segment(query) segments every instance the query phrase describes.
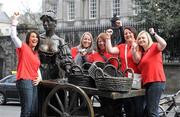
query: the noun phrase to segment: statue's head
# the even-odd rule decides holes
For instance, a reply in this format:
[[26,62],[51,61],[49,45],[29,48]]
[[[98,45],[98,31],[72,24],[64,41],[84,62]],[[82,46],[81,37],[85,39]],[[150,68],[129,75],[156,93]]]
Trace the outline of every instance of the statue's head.
[[118,18],[116,13],[115,15],[114,13],[113,18],[111,18],[111,23],[112,27],[116,27],[116,22],[121,20],[120,19],[119,16]]
[[43,22],[43,26],[46,31],[54,31],[57,23],[57,18],[55,12],[53,10],[49,10],[45,12],[44,12],[42,16],[41,15],[40,20]]
[[44,12],[40,18],[41,22],[42,21],[46,18],[48,18],[52,21],[57,22],[57,19],[56,14],[54,10],[46,10],[48,11]]

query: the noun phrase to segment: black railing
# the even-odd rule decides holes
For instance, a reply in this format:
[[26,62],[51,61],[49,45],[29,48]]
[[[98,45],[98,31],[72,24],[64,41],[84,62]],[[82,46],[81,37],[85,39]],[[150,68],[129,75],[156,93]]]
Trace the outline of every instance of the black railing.
[[[69,43],[70,48],[71,47],[76,46],[79,44],[79,40],[80,40],[82,34],[87,31],[91,33],[93,33],[92,34],[94,38],[94,43],[98,34],[105,31],[107,28],[111,27],[111,24],[106,24],[108,25],[87,25],[76,27],[70,27],[62,29],[57,30],[57,34],[64,38],[67,43]],[[163,52],[163,62],[166,63],[180,63],[180,43],[178,38],[168,38],[170,39],[166,39],[167,43],[168,44],[166,48]],[[130,24],[125,24],[127,27],[127,25],[132,26],[136,28],[138,32],[142,30],[147,30],[151,27],[157,28],[149,25],[144,23],[145,24],[140,24],[128,23]],[[162,36],[163,38],[163,35]]]

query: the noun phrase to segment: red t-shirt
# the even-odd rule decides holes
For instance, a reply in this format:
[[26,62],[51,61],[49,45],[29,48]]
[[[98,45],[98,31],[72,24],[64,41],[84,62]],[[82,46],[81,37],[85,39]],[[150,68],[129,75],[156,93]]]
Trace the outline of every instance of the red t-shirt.
[[[92,62],[90,63],[95,62],[106,62],[106,61],[102,56],[102,54],[101,56],[99,52],[95,52],[91,54],[88,56],[88,62]],[[107,52],[104,52],[103,55],[107,60],[112,57],[118,58],[117,57],[116,55],[113,55]],[[118,65],[117,61],[112,59],[112,60],[109,61],[111,64],[117,67],[118,67]]]
[[143,56],[138,66],[138,67],[141,71],[142,76],[143,80],[143,85],[145,85],[147,83],[161,81],[159,82],[164,81],[166,81],[165,75],[163,67],[162,56],[162,52],[158,49],[157,44],[158,43],[153,43],[149,49],[145,52],[144,51]]
[[38,53],[36,52],[34,53],[30,47],[25,43],[22,43],[22,47],[21,48],[17,48],[16,51],[18,59],[17,73],[16,78],[17,76],[17,80],[22,79],[34,80],[38,75],[38,72],[37,72],[40,65],[40,61],[38,55]]
[[74,60],[78,52],[78,51],[77,47],[73,47],[72,49],[71,47],[71,53],[73,61]]
[[[133,60],[132,53],[131,52],[131,48],[129,45],[127,48],[127,54],[128,68],[132,68],[133,69],[135,73],[140,73],[140,72],[137,67],[137,65]],[[119,54],[121,62],[121,69],[124,73],[125,68],[126,69],[125,54],[125,45],[127,44],[120,44],[116,46],[119,48],[120,54]]]

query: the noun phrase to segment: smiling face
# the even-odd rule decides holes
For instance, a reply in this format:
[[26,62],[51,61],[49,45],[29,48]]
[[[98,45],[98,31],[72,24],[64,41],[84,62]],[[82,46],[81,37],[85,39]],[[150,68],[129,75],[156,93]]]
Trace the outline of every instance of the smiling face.
[[105,43],[106,44],[104,39],[100,38],[99,38],[97,42],[97,46],[100,51],[105,51],[106,49]]
[[145,50],[146,50],[150,47],[153,42],[149,34],[145,31],[141,31],[138,35],[137,40],[138,45],[143,47],[144,49]]
[[90,48],[92,43],[92,41],[91,37],[87,34],[86,33],[81,41],[82,47],[85,48]]
[[29,47],[33,49],[37,46],[38,42],[39,41],[36,33],[32,32],[30,35],[29,40],[29,44],[28,42]]
[[124,37],[126,41],[126,43],[131,43],[135,41],[135,38],[133,32],[132,33],[129,29],[125,29],[124,32]]

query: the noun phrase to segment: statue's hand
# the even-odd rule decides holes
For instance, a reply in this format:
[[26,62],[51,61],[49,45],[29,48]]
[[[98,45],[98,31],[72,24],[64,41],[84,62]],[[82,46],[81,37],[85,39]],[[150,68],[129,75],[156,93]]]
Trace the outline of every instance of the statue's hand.
[[65,67],[65,69],[66,73],[70,73],[71,64],[67,64]]

